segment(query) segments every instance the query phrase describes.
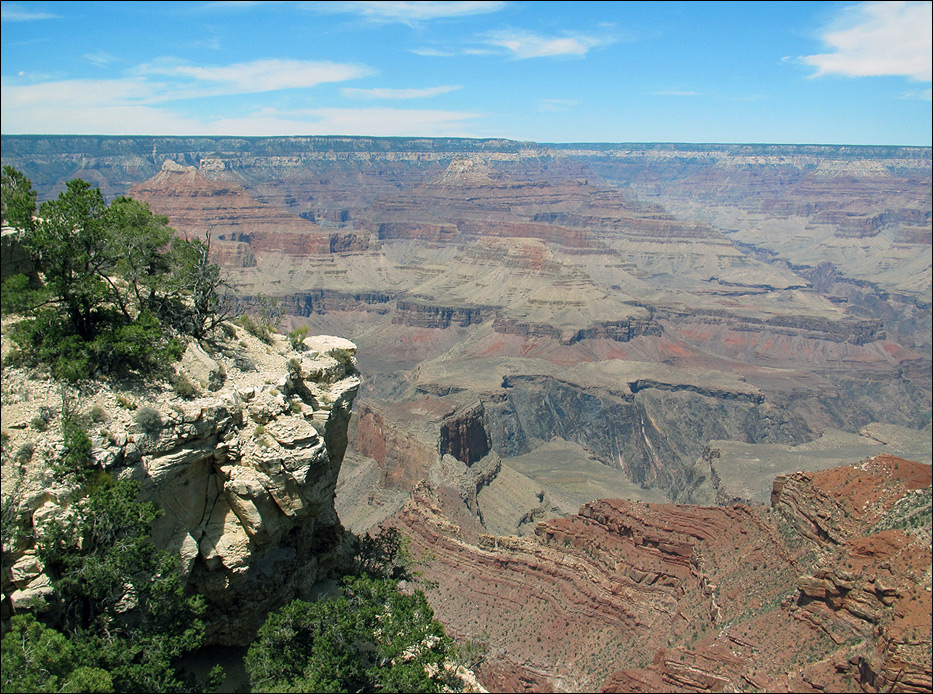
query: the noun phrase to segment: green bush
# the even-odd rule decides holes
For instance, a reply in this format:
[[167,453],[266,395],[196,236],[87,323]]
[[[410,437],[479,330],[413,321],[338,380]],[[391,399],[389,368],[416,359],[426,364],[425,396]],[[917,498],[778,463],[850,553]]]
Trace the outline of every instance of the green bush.
[[309,332],[309,327],[305,325],[299,327],[288,333],[288,335],[292,348],[297,350],[301,348],[304,340],[307,336]]
[[364,576],[345,578],[340,596],[311,603],[298,600],[271,614],[248,651],[245,664],[253,691],[305,692],[312,691],[366,691],[433,692],[450,691],[456,682],[443,665],[454,657],[453,645],[421,591],[409,595],[399,592],[396,580]]
[[71,516],[48,522],[36,550],[51,578],[61,609],[49,613],[49,624],[41,624],[31,615],[17,615],[9,633],[3,639],[3,691],[197,691],[176,672],[174,661],[181,655],[202,645],[204,599],[186,596],[178,568],[178,556],[155,551],[149,532],[159,513],[151,503],[138,502],[139,483],[131,480],[115,481],[104,475],[73,508]]
[[91,421],[98,424],[104,424],[110,421],[110,417],[106,410],[101,405],[95,405],[91,410],[90,415]]
[[267,344],[272,344],[273,340],[273,330],[268,324],[262,323],[258,323],[251,318],[248,314],[243,313],[238,322],[248,332],[262,341]]

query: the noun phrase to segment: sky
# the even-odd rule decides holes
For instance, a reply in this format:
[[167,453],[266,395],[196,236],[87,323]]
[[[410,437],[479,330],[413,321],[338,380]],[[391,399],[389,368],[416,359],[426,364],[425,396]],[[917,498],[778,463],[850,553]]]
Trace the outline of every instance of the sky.
[[4,134],[204,135],[340,135],[504,138],[538,142],[650,142],[931,145],[932,2],[917,2],[271,2],[2,2],[0,42],[0,131]]

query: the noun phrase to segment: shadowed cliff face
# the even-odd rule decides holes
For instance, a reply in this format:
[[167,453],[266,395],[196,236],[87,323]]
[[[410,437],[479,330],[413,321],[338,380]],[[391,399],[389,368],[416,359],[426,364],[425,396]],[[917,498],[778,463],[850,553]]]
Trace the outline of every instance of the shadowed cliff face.
[[[366,138],[4,138],[4,163],[21,166],[47,197],[69,176],[86,175],[114,195],[131,189],[186,234],[201,235],[211,228],[215,253],[247,295],[272,295],[288,314],[287,327],[308,323],[316,331],[346,335],[360,345],[360,362],[368,377],[361,399],[383,418],[356,450],[378,450],[388,485],[412,484],[448,452],[457,461],[482,459],[483,437],[500,458],[528,454],[556,437],[583,448],[607,469],[636,485],[658,489],[671,499],[688,500],[711,479],[694,464],[716,439],[756,445],[802,445],[830,429],[854,433],[875,421],[918,429],[928,425],[930,402],[930,150],[925,148],[705,145],[539,145],[498,140],[385,140]],[[467,395],[483,404],[483,420],[461,432],[417,411],[424,395],[461,401]],[[793,468],[792,455],[774,473]]]

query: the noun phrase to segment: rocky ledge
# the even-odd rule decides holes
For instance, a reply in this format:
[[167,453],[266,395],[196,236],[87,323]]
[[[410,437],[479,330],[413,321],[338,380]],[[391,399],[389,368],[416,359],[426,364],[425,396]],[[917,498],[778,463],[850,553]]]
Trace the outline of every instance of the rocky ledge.
[[[72,394],[25,371],[5,368],[3,387],[3,426],[9,450],[29,450],[32,456],[3,456],[3,506],[11,497],[25,537],[34,538],[46,519],[66,513],[75,493],[53,475],[48,464],[63,447],[57,421],[65,405],[89,421],[96,462],[116,477],[140,480],[143,498],[154,501],[164,512],[152,528],[157,547],[178,553],[190,588],[203,594],[210,605],[208,640],[225,644],[247,643],[269,609],[308,589],[350,558],[348,539],[334,508],[334,489],[346,446],[350,409],[360,386],[353,342],[330,336],[308,337],[296,350],[284,336],[273,336],[271,345],[236,327],[227,339],[202,347],[192,342],[176,370],[189,386],[184,399],[166,383],[128,388],[101,382]],[[3,618],[45,598],[52,589],[29,539],[15,548],[3,578]],[[37,431],[37,419],[45,418],[45,432]]]

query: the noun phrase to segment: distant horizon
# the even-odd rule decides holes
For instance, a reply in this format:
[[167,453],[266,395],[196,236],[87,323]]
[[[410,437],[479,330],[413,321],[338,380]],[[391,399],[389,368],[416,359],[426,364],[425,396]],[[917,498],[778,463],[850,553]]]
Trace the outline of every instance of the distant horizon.
[[582,141],[543,141],[491,136],[476,137],[462,136],[400,135],[391,136],[356,134],[352,135],[320,135],[316,134],[270,135],[208,134],[185,135],[161,134],[46,133],[0,133],[0,138],[99,138],[122,139],[146,138],[157,139],[242,139],[259,140],[292,139],[423,140],[505,141],[520,144],[530,144],[546,146],[626,145],[649,146],[682,146],[695,147],[704,146],[727,147],[794,147],[839,148],[847,147],[901,149],[920,149],[933,150],[933,146],[929,145],[809,142],[712,142],[690,141],[598,141],[594,140]]
[[499,0],[432,2],[224,2],[68,2],[2,0],[0,133],[127,136],[164,131],[166,137],[402,137],[496,139],[545,143],[599,142],[933,146],[933,3],[925,0],[905,2],[514,2]]

